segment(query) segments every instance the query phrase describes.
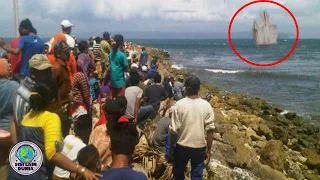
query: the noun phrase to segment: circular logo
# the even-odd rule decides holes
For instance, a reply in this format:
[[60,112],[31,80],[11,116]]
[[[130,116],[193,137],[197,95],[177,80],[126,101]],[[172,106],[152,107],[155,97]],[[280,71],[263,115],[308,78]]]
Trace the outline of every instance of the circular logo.
[[38,171],[42,164],[43,160],[43,155],[41,149],[34,143],[28,141],[24,141],[16,144],[11,150],[9,155],[9,159],[10,165],[14,171],[15,170],[18,174],[25,175],[29,175],[33,174]]
[[[283,5],[277,2],[269,0],[257,0],[248,3],[241,7],[233,16],[230,22],[228,30],[228,37],[230,45],[235,54],[242,60],[247,63],[254,66],[273,66],[281,63],[291,56],[295,49],[298,43],[299,39],[299,27],[297,21],[295,17],[289,9]],[[236,16],[244,9],[252,4],[261,3],[261,2],[266,3],[270,3],[278,6],[282,8],[288,12],[288,13],[292,18],[295,24],[296,30],[296,39],[294,44],[292,48],[288,54],[284,57],[283,58],[272,63],[265,64],[261,64],[253,62],[249,60],[248,60],[242,56],[241,55],[235,48],[232,41],[231,34],[231,30],[233,22]]]

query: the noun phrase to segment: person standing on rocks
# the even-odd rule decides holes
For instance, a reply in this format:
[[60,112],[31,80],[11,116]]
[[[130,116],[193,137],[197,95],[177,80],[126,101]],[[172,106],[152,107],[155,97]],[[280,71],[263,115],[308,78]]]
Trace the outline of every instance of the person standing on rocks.
[[126,85],[125,80],[125,72],[127,71],[128,67],[128,61],[126,55],[121,50],[124,45],[124,39],[122,35],[118,34],[114,36],[115,45],[114,43],[112,50],[112,51],[109,56],[110,57],[111,77],[112,97],[113,98],[117,97],[118,96],[124,96],[125,94]]
[[[210,160],[210,154],[213,138],[213,130],[215,129],[214,120],[214,113],[210,104],[206,101],[199,97],[198,93],[200,89],[200,80],[195,76],[191,76],[186,80],[185,84],[187,97],[177,102],[174,107],[172,116],[170,129],[171,137],[170,153],[174,162],[174,168],[173,172],[176,180],[185,180],[185,169],[188,162],[190,159],[192,164],[191,177],[192,180],[199,180],[203,178],[204,162],[206,158]],[[207,140],[205,134],[207,131]],[[174,147],[175,142],[176,146]]]
[[140,55],[140,66],[144,66],[147,65],[148,56],[148,52],[147,54],[145,47],[140,48],[142,49],[142,51]]
[[103,35],[103,39],[100,44],[100,52],[102,67],[103,70],[101,71],[105,72],[106,68],[109,67],[109,55],[111,51],[111,41],[110,34],[108,32],[104,32]]

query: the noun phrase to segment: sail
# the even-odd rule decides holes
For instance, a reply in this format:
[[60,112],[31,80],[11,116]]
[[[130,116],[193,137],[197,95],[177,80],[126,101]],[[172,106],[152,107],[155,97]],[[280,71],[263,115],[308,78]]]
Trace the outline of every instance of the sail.
[[277,26],[273,24],[272,23],[268,13],[265,11],[260,15],[262,23],[258,24],[255,19],[254,21],[253,30],[253,36],[256,41],[256,44],[259,45],[269,45],[276,44],[278,39]]

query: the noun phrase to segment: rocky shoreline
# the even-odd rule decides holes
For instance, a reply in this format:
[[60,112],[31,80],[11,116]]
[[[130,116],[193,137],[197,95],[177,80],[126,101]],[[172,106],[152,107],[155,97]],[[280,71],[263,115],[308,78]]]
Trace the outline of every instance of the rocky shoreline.
[[[316,180],[320,180],[320,128],[304,122],[303,118],[292,112],[284,112],[283,107],[268,104],[266,100],[249,97],[243,94],[227,93],[221,91],[217,88],[207,83],[202,83],[201,87],[200,96],[210,92],[213,96],[210,102],[215,112],[216,118],[217,138],[221,138],[228,143],[223,143],[216,141],[213,142],[212,150],[212,155],[207,167],[208,179],[220,180],[237,179],[268,179],[272,180],[289,179],[296,179],[301,180],[305,179]],[[191,73],[184,70],[178,70],[171,68],[171,61],[168,53],[163,50],[152,48],[146,48],[151,57],[156,57],[160,63],[159,71],[164,75],[170,74],[187,76]],[[140,51],[139,45],[132,45],[135,51]]]

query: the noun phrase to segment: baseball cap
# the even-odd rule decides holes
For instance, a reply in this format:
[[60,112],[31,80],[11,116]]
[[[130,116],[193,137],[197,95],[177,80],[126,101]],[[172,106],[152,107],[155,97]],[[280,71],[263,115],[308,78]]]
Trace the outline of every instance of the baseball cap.
[[61,23],[62,27],[65,28],[74,27],[74,25],[68,20],[63,20]]
[[52,66],[52,65],[49,61],[46,55],[41,54],[37,54],[33,56],[32,56],[29,62],[30,69],[31,68],[33,68],[39,70],[44,70],[48,68],[51,68]]
[[147,66],[142,66],[142,70],[143,72],[147,72],[148,70]]
[[201,83],[199,78],[195,76],[191,76],[187,78],[185,82],[185,86],[186,88],[197,89],[199,90],[200,89],[200,85]]

